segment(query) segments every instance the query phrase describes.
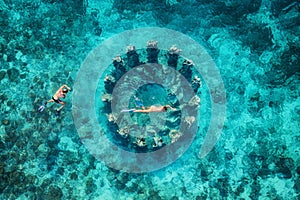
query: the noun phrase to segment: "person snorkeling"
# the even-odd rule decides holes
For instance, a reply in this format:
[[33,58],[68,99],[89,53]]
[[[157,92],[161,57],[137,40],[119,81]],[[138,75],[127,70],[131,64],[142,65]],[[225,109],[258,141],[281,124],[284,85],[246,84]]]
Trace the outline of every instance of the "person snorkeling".
[[165,106],[159,105],[153,105],[149,107],[146,108],[143,104],[142,101],[135,96],[134,97],[137,108],[138,107],[142,109],[125,109],[120,112],[129,112],[144,113],[161,112],[165,112],[169,109],[173,110],[171,111],[176,111],[176,109],[171,107],[170,105],[163,105]]
[[43,105],[39,107],[38,111],[41,112],[46,108],[47,103],[53,102],[57,103],[61,105],[57,110],[56,108],[56,116],[58,116],[59,115],[61,110],[65,105],[66,103],[61,100],[60,98],[65,98],[68,92],[71,91],[71,88],[65,84],[61,86],[52,97],[50,100],[46,101]]
[[144,107],[143,109],[132,109],[131,112],[140,113],[145,113],[160,112],[165,112],[169,109],[171,109],[173,111],[177,110],[169,105],[160,106],[162,105],[155,106],[153,105],[147,108]]

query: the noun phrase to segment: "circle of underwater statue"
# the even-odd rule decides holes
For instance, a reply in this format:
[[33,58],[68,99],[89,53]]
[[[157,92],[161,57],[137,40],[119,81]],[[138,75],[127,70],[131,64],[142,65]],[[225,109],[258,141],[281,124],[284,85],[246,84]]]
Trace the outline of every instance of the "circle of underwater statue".
[[[98,46],[87,57],[81,67],[74,85],[73,102],[73,118],[80,138],[92,155],[114,169],[137,173],[148,172],[160,169],[172,163],[184,153],[193,141],[198,129],[198,114],[200,99],[198,95],[202,77],[208,87],[211,98],[211,116],[210,125],[199,155],[201,157],[205,156],[212,149],[221,133],[225,117],[225,91],[222,80],[214,63],[203,47],[190,38],[178,32],[162,28],[144,28],[124,32],[114,36]],[[178,110],[169,112],[144,114],[128,112],[123,113],[122,110],[132,105],[145,86],[154,87],[159,86],[165,90],[159,95],[165,95]],[[100,78],[104,81],[103,95],[100,97],[104,104],[102,111],[106,114],[106,126],[100,126],[95,108],[95,100],[99,102],[99,97],[95,97]],[[126,46],[128,47],[126,55],[122,50]],[[141,45],[147,44],[146,49]],[[128,44],[135,44],[135,46],[128,46]],[[112,65],[110,59],[114,57]],[[159,41],[159,49],[156,41]],[[177,48],[175,44],[183,50]]]
[[[148,152],[160,149],[167,145],[175,142],[184,134],[195,132],[195,130],[190,130],[193,124],[196,128],[197,122],[197,113],[200,101],[194,92],[197,92],[201,85],[200,75],[195,71],[192,72],[193,66],[192,62],[181,57],[179,49],[174,46],[171,47],[169,51],[158,49],[156,41],[149,41],[146,50],[142,49],[138,50],[133,46],[128,46],[126,55],[120,56],[116,56],[113,60],[113,67],[108,67],[107,72],[104,78],[104,92],[101,99],[104,103],[104,108],[100,109],[107,115],[107,127],[110,129],[106,133],[113,143],[121,147],[125,150],[135,152]],[[150,106],[155,104],[163,105],[170,104],[176,107],[176,111],[169,112],[145,114],[146,113],[134,113],[133,110],[137,105],[141,111],[144,107]],[[151,94],[150,90],[157,90],[158,85],[162,87],[164,91],[159,90]],[[130,113],[122,112],[126,107],[130,107],[133,109],[126,110]],[[161,99],[154,101],[149,101],[149,98]],[[163,93],[165,93],[166,100],[162,100]],[[143,101],[145,105],[142,104],[141,97],[143,97]],[[173,67],[167,67],[166,65],[170,66],[171,63]],[[146,60],[142,61],[143,57]],[[157,63],[160,59],[160,64]]]

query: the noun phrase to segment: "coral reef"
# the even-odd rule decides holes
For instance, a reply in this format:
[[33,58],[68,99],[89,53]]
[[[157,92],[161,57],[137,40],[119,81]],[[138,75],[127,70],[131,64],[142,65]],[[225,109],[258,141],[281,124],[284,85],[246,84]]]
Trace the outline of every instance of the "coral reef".
[[[299,89],[299,2],[290,0],[256,0],[252,1],[208,0],[176,0],[164,1],[148,0],[136,1],[130,0],[98,1],[92,0],[58,1],[54,0],[14,1],[0,0],[0,23],[1,27],[0,46],[0,107],[1,111],[0,124],[0,199],[215,199],[299,199],[300,191],[299,124],[300,118]],[[160,44],[152,42],[143,50],[130,48],[128,52],[114,58],[110,67],[117,73],[103,77],[104,85],[104,95],[100,94],[95,98],[103,104],[103,113],[112,113],[110,103],[113,89],[120,78],[131,69],[141,64],[150,62],[159,63],[162,54],[165,64],[186,74],[194,89],[201,97],[199,129],[193,142],[185,154],[173,164],[155,172],[140,174],[131,174],[109,168],[89,154],[80,140],[72,120],[78,116],[71,116],[71,96],[64,99],[67,103],[60,118],[54,117],[50,108],[41,113],[35,112],[40,103],[49,98],[61,83],[73,85],[81,64],[88,53],[98,44],[117,33],[134,28],[151,26],[169,28],[186,34],[207,48],[218,67],[226,88],[227,116],[221,137],[213,150],[204,159],[197,156],[210,122],[210,99],[205,94],[206,82],[192,69],[192,77],[189,73],[189,64],[182,68],[185,58],[172,47],[169,51],[155,48]],[[116,115],[109,115],[102,119],[107,125],[104,130],[109,129],[116,134],[111,138],[119,146],[129,141],[138,141],[142,148],[135,143],[126,148],[140,148],[141,153],[151,148],[154,152],[169,143],[176,143],[183,135],[177,129],[180,112],[172,114],[171,118],[177,120],[164,122],[173,129],[160,132],[156,135],[149,130],[153,137],[129,138],[129,127],[118,128]],[[149,118],[128,115],[136,122],[147,125]],[[82,126],[86,134],[82,138],[94,138],[92,127]],[[171,93],[169,100],[175,108],[180,105]],[[187,106],[195,107],[200,103],[199,99],[195,98]],[[194,118],[184,118],[184,126],[189,126]],[[147,88],[151,92],[152,85],[137,91],[137,97]],[[130,106],[134,106],[134,98],[130,98]],[[142,99],[144,104],[148,103],[152,99]],[[205,67],[207,63],[201,63],[201,67]]]

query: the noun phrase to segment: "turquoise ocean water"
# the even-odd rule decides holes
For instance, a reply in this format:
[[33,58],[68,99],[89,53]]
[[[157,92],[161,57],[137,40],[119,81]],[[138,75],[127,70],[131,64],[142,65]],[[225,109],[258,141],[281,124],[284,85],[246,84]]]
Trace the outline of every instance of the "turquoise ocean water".
[[[12,0],[0,0],[0,64],[1,100],[0,145],[0,199],[133,199],[185,199],[300,199],[300,80],[299,49],[300,4],[296,1],[278,0],[231,1],[227,0],[170,0],[166,1],[144,0],[99,0],[34,0],[30,1]],[[214,79],[205,80],[205,76],[214,78],[214,74],[198,74],[202,81],[202,85],[195,94],[201,99],[196,122],[197,130],[191,142],[178,158],[161,168],[147,172],[137,163],[134,169],[141,172],[112,168],[119,161],[114,153],[118,147],[133,152],[151,153],[173,144],[170,132],[174,135],[181,121],[187,120],[181,101],[191,94],[180,88],[177,81],[167,89],[158,84],[150,84],[134,89],[135,93],[128,96],[128,101],[117,99],[127,95],[127,90],[121,90],[115,99],[119,104],[113,105],[115,110],[138,108],[134,95],[146,106],[169,104],[179,110],[173,112],[144,114],[128,113],[118,116],[123,120],[129,118],[147,131],[134,132],[128,137],[121,137],[107,117],[111,110],[103,101],[105,75],[113,73],[113,67],[98,65],[106,71],[97,81],[97,88],[93,97],[81,92],[79,101],[87,105],[95,100],[95,113],[101,130],[94,134],[95,130],[88,126],[90,113],[79,110],[74,100],[79,91],[89,91],[90,85],[78,81],[84,61],[100,45],[115,37],[114,43],[109,43],[107,52],[114,48],[123,59],[128,72],[130,64],[126,49],[127,45],[138,46],[139,64],[147,63],[147,43],[135,43],[118,36],[125,31],[139,32],[143,28],[151,27],[172,30],[188,37],[205,49],[209,55],[208,61],[213,61],[224,85],[225,100],[218,89],[209,88],[209,82]],[[211,122],[223,120],[212,116],[213,101],[224,103],[226,110],[220,136],[211,151],[204,157],[198,156]],[[48,104],[42,113],[37,112],[38,108],[55,93],[63,83],[74,89],[63,100],[66,104],[59,117],[55,116],[56,104]],[[139,147],[134,141],[158,127],[165,130],[156,134],[164,140],[163,147],[153,147],[152,135],[146,139],[146,147]],[[167,39],[182,40],[171,35],[164,35],[157,40],[160,51],[157,62],[167,65],[170,56],[162,45]],[[171,82],[172,74],[180,73],[193,76],[198,73],[179,69],[174,72],[145,75]],[[95,144],[104,136],[115,146],[100,145],[91,153],[88,143],[94,139]],[[155,159],[164,162],[183,149],[179,147]],[[176,46],[183,51],[177,63],[194,58],[192,54],[186,55],[185,46]],[[142,37],[146,41],[152,41],[155,33],[150,31]],[[109,158],[100,159],[94,154],[106,150]],[[128,86],[139,79],[134,75],[124,81]],[[81,117],[85,123],[76,127],[76,119]],[[196,46],[186,43],[187,50]],[[108,54],[98,54],[102,60]],[[127,157],[122,157],[122,161],[132,161]],[[112,64],[114,57],[108,57]],[[125,41],[126,45],[119,47]],[[79,134],[83,131],[86,135]]]

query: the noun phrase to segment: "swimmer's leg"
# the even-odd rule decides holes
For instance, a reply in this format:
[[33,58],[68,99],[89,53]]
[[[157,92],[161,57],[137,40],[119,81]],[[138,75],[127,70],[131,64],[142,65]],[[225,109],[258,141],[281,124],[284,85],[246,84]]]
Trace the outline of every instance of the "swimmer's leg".
[[139,113],[149,113],[152,111],[149,109],[143,109],[141,110],[135,110],[132,112]]
[[134,112],[136,110],[134,109],[125,109],[121,110],[121,112]]
[[60,113],[61,109],[65,106],[65,102],[61,101],[58,103],[62,105],[56,110],[56,116],[60,115]]
[[47,103],[52,102],[55,100],[51,99],[49,100],[43,103],[45,104],[41,105],[38,109],[38,112],[43,112],[43,111],[46,107]]

